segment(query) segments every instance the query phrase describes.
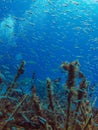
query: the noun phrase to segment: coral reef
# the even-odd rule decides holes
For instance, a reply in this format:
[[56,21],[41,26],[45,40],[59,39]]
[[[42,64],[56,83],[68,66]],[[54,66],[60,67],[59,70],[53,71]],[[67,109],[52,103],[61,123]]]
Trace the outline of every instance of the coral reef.
[[[80,70],[80,66],[78,61],[74,61],[70,63],[66,62],[62,63],[61,67],[68,75],[67,79],[65,79],[65,83],[63,87],[59,91],[57,87],[55,93],[54,88],[54,84],[56,81],[58,82],[62,79],[56,80],[52,80],[49,78],[47,78],[46,81],[44,88],[46,88],[46,92],[45,94],[42,92],[45,97],[45,98],[38,96],[37,89],[38,86],[33,82],[31,86],[32,90],[31,94],[27,94],[22,91],[20,91],[20,89],[17,85],[19,81],[18,80],[19,78],[24,72],[25,61],[22,61],[13,80],[7,88],[6,92],[0,95],[0,130],[97,130],[98,128],[98,121],[97,116],[98,118],[97,110],[94,109],[94,107],[95,103],[97,99],[96,97],[93,103],[90,102],[90,101],[88,93],[88,89],[89,85],[86,78],[82,72]],[[35,73],[33,73],[32,79],[36,78],[35,77]],[[1,92],[1,87],[0,90]]]

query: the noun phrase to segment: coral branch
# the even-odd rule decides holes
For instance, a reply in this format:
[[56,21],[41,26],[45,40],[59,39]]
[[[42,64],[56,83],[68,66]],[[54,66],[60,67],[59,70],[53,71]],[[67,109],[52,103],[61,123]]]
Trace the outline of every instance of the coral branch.
[[12,90],[15,86],[15,84],[17,80],[20,76],[20,75],[24,73],[24,69],[25,61],[22,61],[19,68],[18,69],[16,76],[15,76],[13,81],[10,87],[8,87],[7,92],[6,96],[7,95],[10,93],[11,95]]
[[23,103],[26,99],[28,95],[25,95],[21,102],[16,106],[16,108],[10,116],[5,122],[2,128],[1,129],[1,130],[5,130],[6,125],[7,125],[10,120],[16,113]]
[[50,78],[47,78],[47,88],[49,101],[49,108],[54,111],[53,96],[52,91],[51,81]]

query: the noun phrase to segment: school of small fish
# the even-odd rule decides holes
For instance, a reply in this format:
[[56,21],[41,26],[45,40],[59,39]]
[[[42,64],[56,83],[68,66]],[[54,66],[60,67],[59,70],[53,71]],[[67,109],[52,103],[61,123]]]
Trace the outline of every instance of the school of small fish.
[[[0,16],[1,14],[0,21],[0,61],[1,65],[0,70],[4,72],[4,76],[10,80],[14,72],[10,67],[11,65],[13,69],[17,69],[17,64],[24,58],[27,62],[27,67],[36,71],[39,71],[38,78],[45,79],[48,75],[53,78],[52,74],[53,75],[58,76],[59,64],[63,61],[71,61],[75,59],[78,60],[81,64],[82,71],[84,72],[89,80],[94,83],[97,83],[98,79],[98,55],[97,57],[98,51],[98,10],[97,12],[98,5],[98,0],[65,0],[67,1],[61,0],[31,0],[29,1],[25,0],[19,1],[21,0],[1,0],[0,7]],[[10,72],[10,68],[11,70],[13,72]]]

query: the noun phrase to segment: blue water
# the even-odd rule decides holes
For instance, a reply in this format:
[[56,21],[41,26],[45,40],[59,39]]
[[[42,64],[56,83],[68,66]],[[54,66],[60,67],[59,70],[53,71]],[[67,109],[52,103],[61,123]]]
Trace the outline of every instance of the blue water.
[[[70,62],[75,60],[79,60],[80,64],[80,70],[85,74],[87,78],[92,84],[96,84],[96,92],[97,94],[98,70],[98,13],[98,0],[65,0],[49,0],[1,0],[0,3],[0,69],[5,75],[6,79],[11,75],[15,75],[17,68],[23,59],[26,61],[24,77],[30,77],[34,71],[38,80],[44,80],[48,77],[54,79],[60,77],[64,79],[64,74],[60,71],[60,66],[62,62],[66,61]],[[4,69],[4,65],[9,68],[10,75],[4,73],[7,69]]]

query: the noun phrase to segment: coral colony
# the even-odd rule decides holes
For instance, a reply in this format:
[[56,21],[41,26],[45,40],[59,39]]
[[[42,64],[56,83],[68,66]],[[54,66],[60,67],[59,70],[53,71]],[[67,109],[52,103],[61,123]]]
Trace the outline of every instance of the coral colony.
[[[64,80],[65,84],[61,86],[61,92],[56,87],[56,93],[53,88],[54,86],[53,80],[49,78],[46,79],[46,83],[44,87],[46,89],[46,93],[42,95],[45,95],[45,98],[41,98],[38,94],[37,89],[35,88],[39,87],[33,82],[31,86],[32,90],[31,94],[27,94],[20,90],[18,86],[18,80],[24,73],[24,71],[25,61],[22,61],[13,80],[7,87],[7,88],[6,92],[0,95],[0,130],[98,130],[97,119],[97,115],[95,110],[94,109],[95,101],[96,103],[96,97],[93,102],[90,101],[90,97],[88,93],[89,84],[86,78],[82,72],[79,69],[80,66],[78,61],[74,61],[70,63],[66,62],[62,63],[60,67],[65,71],[63,72],[68,74],[67,79]],[[33,73],[33,80],[35,77],[35,73]],[[2,87],[1,86],[0,91],[2,91]],[[58,82],[60,81],[58,80],[54,80]],[[3,80],[1,79],[0,79],[1,82]]]

